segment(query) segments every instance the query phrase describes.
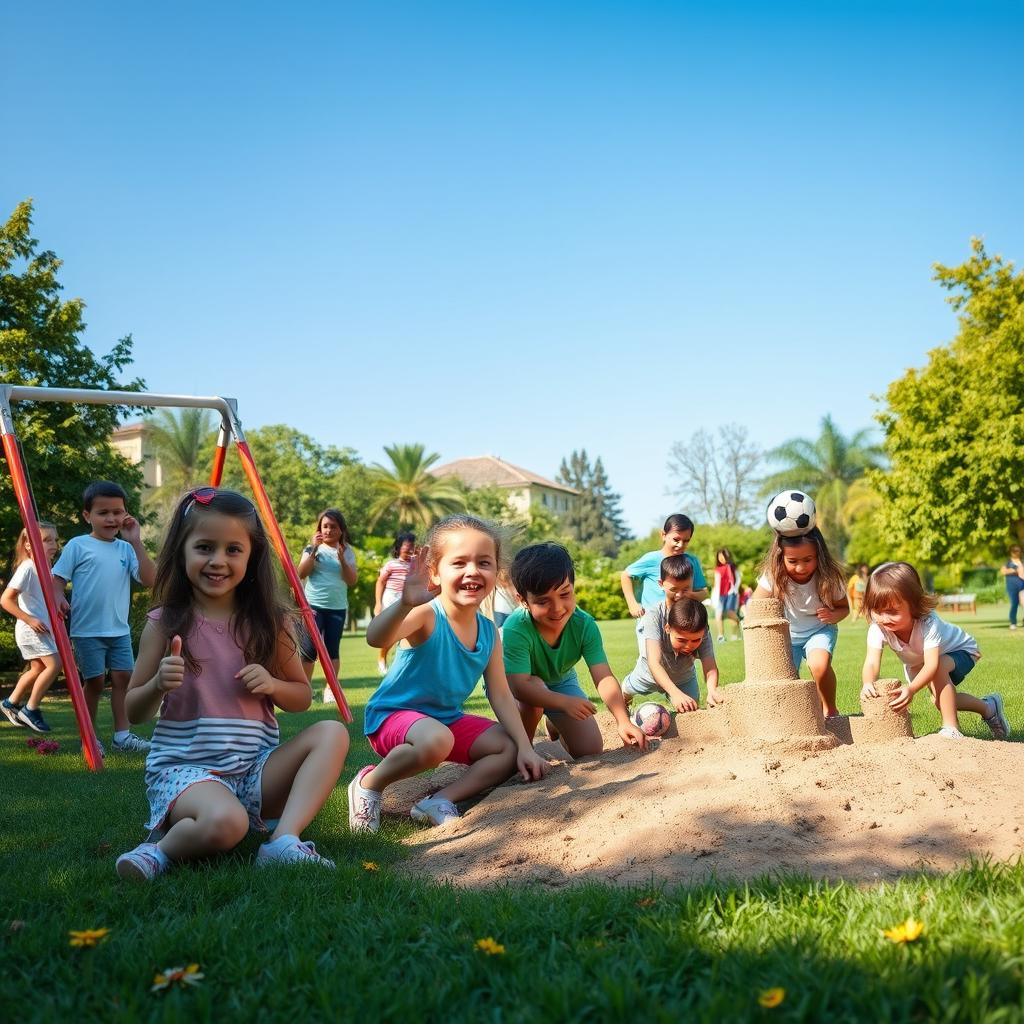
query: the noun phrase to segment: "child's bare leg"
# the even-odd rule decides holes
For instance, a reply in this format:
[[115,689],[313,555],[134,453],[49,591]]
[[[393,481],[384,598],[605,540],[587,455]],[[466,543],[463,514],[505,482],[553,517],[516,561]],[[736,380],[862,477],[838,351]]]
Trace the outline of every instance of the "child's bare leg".
[[972,712],[979,715],[984,719],[989,718],[993,713],[993,709],[987,702],[968,693],[962,693],[954,688],[956,697],[956,710]]
[[741,633],[741,624],[737,613],[733,611],[727,612],[727,618],[731,620],[735,625],[735,639],[739,640]]
[[131,672],[119,670],[111,670],[111,707],[115,732],[126,731],[130,729],[130,722],[126,712],[126,695],[131,675]]
[[939,671],[930,686],[936,708],[940,711],[943,727],[952,728],[959,731],[959,724],[957,716],[957,696],[955,689],[948,677],[948,672],[940,667]]
[[27,706],[32,710],[37,710],[43,698],[59,674],[61,666],[60,658],[54,654],[37,659],[40,663],[41,669],[34,682]]
[[300,836],[328,799],[339,777],[349,746],[348,732],[338,721],[321,721],[306,729],[276,749],[267,760],[262,773],[261,786],[261,816],[280,819],[270,839],[285,835]]
[[832,665],[831,653],[824,649],[818,648],[806,652],[807,662],[818,691],[825,717],[838,714],[838,710],[836,706],[836,691],[837,687],[836,678]]
[[436,797],[456,802],[466,799],[507,780],[516,771],[516,746],[510,737],[499,724],[488,729],[477,738],[470,747],[469,755],[472,760],[469,769],[455,782],[437,792]]
[[560,741],[568,753],[574,758],[597,755],[603,751],[603,741],[595,717],[589,716],[585,719],[575,719],[566,714],[555,712],[548,712],[548,718],[555,726],[558,732]]
[[454,746],[454,736],[446,726],[432,718],[418,719],[410,728],[403,743],[392,749],[382,762],[363,775],[359,781],[362,787],[379,793],[392,783],[418,774],[443,762]]
[[527,735],[531,742],[533,741],[537,728],[544,713],[543,708],[538,707],[520,702],[518,702],[519,711],[522,723]]
[[716,609],[715,616],[715,633],[716,637],[724,637],[723,626],[723,622],[722,613]]
[[218,782],[198,782],[184,791],[176,800],[170,816],[170,827],[165,836],[156,844],[171,861],[190,859],[228,851],[238,844],[247,834],[249,827],[248,814],[234,794]]
[[23,672],[19,677],[8,699],[13,704],[23,704],[32,691],[37,680],[43,669],[42,659],[32,659],[27,663]]
[[99,701],[104,689],[105,674],[88,678],[84,682],[84,693],[89,714],[95,731],[97,724],[98,709]]

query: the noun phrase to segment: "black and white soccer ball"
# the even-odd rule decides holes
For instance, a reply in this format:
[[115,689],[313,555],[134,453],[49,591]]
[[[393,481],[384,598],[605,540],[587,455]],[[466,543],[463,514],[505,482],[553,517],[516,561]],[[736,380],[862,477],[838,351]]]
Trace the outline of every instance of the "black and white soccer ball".
[[804,535],[814,528],[816,523],[816,510],[814,501],[808,494],[794,490],[787,490],[777,495],[769,502],[766,515],[769,526],[782,536],[792,537]]

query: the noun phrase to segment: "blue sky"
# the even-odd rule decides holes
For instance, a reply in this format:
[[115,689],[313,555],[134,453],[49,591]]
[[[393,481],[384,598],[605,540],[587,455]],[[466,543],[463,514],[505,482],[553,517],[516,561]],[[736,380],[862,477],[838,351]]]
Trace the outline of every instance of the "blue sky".
[[956,323],[931,275],[932,262],[962,263],[974,234],[1008,259],[1024,260],[1020,51],[1024,12],[1020,3],[693,4],[634,1],[617,3],[47,4],[5,8],[0,28],[7,41],[0,73],[9,120],[0,170],[0,213],[33,196],[36,237],[63,258],[65,291],[88,302],[86,342],[102,353],[122,334],[134,334],[137,371],[154,391],[234,395],[247,428],[282,421],[376,462],[390,442],[420,441],[447,459],[490,452],[549,476],[574,447],[602,456],[632,528],[643,532],[673,510],[667,450],[702,427],[741,422],[765,448],[792,436],[814,436],[826,412],[848,433],[869,425],[887,384],[955,334]]

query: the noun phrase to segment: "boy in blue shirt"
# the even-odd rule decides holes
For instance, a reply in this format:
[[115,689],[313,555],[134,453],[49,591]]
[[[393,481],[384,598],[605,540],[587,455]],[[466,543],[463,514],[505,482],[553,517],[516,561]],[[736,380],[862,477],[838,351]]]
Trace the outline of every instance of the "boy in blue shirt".
[[559,739],[572,758],[601,754],[603,742],[593,706],[578,683],[575,667],[581,657],[586,661],[599,694],[616,721],[623,744],[646,748],[647,736],[630,721],[619,684],[611,671],[596,622],[590,615],[576,607],[574,566],[567,549],[553,542],[527,546],[516,555],[510,570],[511,582],[524,606],[511,613],[504,623],[502,640],[505,670],[512,693],[519,700],[520,716],[531,740],[542,717],[547,717],[551,739]]
[[[107,669],[111,676],[111,708],[114,720],[113,750],[129,752],[145,752],[151,744],[130,732],[125,706],[125,697],[134,662],[128,619],[131,578],[149,588],[155,580],[155,567],[142,544],[139,522],[126,512],[126,493],[117,483],[96,480],[84,490],[82,516],[92,529],[88,535],[74,537],[66,544],[52,571],[59,587],[72,583],[73,612],[70,631],[94,729]],[[61,611],[66,614],[69,606],[62,598]]]

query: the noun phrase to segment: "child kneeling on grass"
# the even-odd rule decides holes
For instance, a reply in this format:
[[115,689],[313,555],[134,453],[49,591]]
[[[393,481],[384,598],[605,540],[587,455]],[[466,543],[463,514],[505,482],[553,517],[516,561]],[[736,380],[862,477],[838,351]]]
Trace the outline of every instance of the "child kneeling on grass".
[[662,566],[662,581],[666,595],[665,601],[645,613],[644,621],[645,654],[640,656],[634,668],[623,680],[622,691],[627,707],[635,696],[665,693],[678,712],[697,711],[699,703],[699,688],[694,658],[700,659],[707,684],[707,705],[714,707],[723,700],[718,687],[718,669],[708,625],[707,610],[702,602],[686,596],[677,596],[675,590],[676,582],[671,576],[681,555],[664,559]]
[[[399,598],[376,616],[367,629],[366,640],[371,647],[386,648],[399,644],[395,660],[365,708],[364,729],[372,748],[384,760],[360,770],[349,786],[349,824],[352,831],[376,831],[380,824],[382,793],[387,786],[449,761],[471,766],[460,778],[410,808],[413,820],[439,827],[461,816],[455,804],[505,781],[518,770],[524,781],[542,779],[549,764],[536,753],[520,721],[504,672],[501,640],[494,625],[479,609],[495,586],[500,566],[500,536],[494,526],[470,515],[453,515],[434,525],[426,546],[416,549]],[[463,706],[481,678],[498,721],[464,713]]]
[[906,562],[890,562],[877,567],[869,576],[864,596],[863,611],[870,624],[867,636],[867,654],[862,673],[862,698],[879,696],[873,684],[879,677],[883,648],[888,645],[903,663],[906,683],[888,703],[898,712],[908,708],[915,694],[926,687],[930,689],[943,723],[938,735],[957,740],[964,738],[959,728],[958,711],[969,711],[980,715],[995,739],[1008,740],[1010,730],[1000,693],[993,693],[980,699],[956,688],[972,670],[981,656],[976,640],[959,626],[943,621],[935,612],[937,597],[925,593],[918,572]]
[[148,829],[166,832],[156,843],[146,842],[118,858],[115,869],[122,878],[150,880],[177,862],[231,850],[253,829],[267,832],[266,819],[278,818],[271,840],[260,847],[256,864],[299,863],[336,866],[299,837],[329,797],[341,771],[348,748],[348,733],[339,721],[319,721],[281,745],[274,709],[304,712],[313,700],[286,611],[277,594],[267,537],[254,505],[242,495],[205,486],[186,495],[176,508],[158,564],[154,591],[158,608],[149,613],[126,699],[127,714],[134,724],[160,713],[146,762],[146,786],[151,810]]
[[505,668],[512,691],[518,700],[523,724],[531,739],[542,717],[547,716],[549,737],[559,740],[572,758],[602,753],[603,741],[594,716],[596,709],[580,687],[575,668],[581,657],[586,661],[599,694],[615,719],[623,744],[646,748],[647,735],[630,722],[619,684],[611,671],[595,619],[576,607],[574,566],[567,549],[555,543],[541,543],[522,549],[515,558],[509,575],[523,606],[510,614],[503,627]]

